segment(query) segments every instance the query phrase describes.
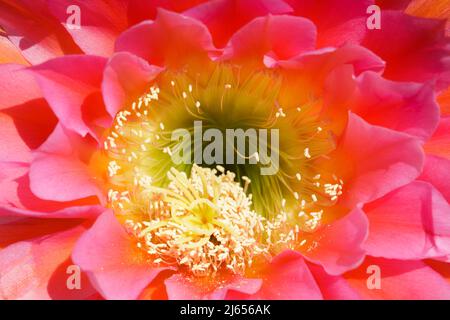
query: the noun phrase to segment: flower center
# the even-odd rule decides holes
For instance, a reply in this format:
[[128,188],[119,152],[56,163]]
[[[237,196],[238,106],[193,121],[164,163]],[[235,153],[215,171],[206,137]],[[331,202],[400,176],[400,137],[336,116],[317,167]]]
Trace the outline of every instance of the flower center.
[[[234,174],[230,172],[217,176],[215,170],[194,165],[189,179],[185,173],[172,168],[168,174],[170,182],[167,188],[148,186],[138,193],[139,198],[138,203],[144,204],[145,212],[147,218],[138,222],[134,220],[126,220],[126,225],[130,233],[134,235],[139,239],[138,246],[144,248],[152,257],[154,263],[158,264],[162,263],[168,265],[176,264],[196,275],[204,275],[215,273],[223,268],[234,273],[243,273],[246,267],[251,265],[256,256],[268,255],[268,245],[264,238],[265,229],[264,218],[251,210],[251,202],[241,186],[234,181]],[[131,207],[135,207],[135,201]]]
[[[108,158],[109,191],[108,198],[111,206],[130,232],[138,239],[138,246],[146,250],[153,264],[177,265],[195,275],[205,275],[224,270],[242,274],[255,260],[264,259],[287,247],[294,248],[305,245],[307,235],[319,227],[323,216],[342,193],[343,181],[325,170],[321,163],[334,148],[332,136],[321,116],[317,101],[309,98],[302,105],[284,109],[279,103],[283,85],[283,78],[275,73],[264,71],[243,75],[239,69],[224,64],[198,74],[190,71],[165,72],[160,75],[148,92],[117,114],[114,125],[104,141],[104,151]],[[182,128],[188,140],[174,139],[174,133]],[[267,174],[260,174],[270,166],[277,169]],[[174,161],[174,154],[180,155],[184,161]],[[226,141],[218,145],[215,140],[225,137]],[[198,122],[206,132],[198,132]]]

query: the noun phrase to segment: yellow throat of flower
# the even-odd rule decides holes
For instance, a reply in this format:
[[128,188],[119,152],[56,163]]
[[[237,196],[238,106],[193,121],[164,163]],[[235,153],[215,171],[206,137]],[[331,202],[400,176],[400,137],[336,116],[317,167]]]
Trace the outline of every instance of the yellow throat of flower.
[[[208,275],[223,271],[242,274],[258,259],[266,259],[284,248],[297,248],[305,245],[308,233],[317,229],[325,213],[337,200],[342,193],[343,181],[331,173],[320,170],[316,163],[334,149],[333,138],[315,107],[318,102],[302,99],[303,103],[297,106],[284,109],[279,104],[282,81],[278,75],[265,72],[258,72],[244,76],[234,67],[219,65],[211,71],[193,75],[188,72],[164,72],[148,92],[117,114],[114,125],[104,141],[104,151],[109,160],[108,165],[109,186],[108,197],[110,205],[131,234],[137,239],[137,245],[148,253],[150,263],[157,265],[175,265],[193,275]],[[255,146],[256,153],[244,155],[247,160],[253,156],[258,160],[254,163],[216,164],[174,163],[171,158],[177,144],[171,139],[174,130],[183,128],[194,135],[193,123],[201,120],[205,127],[225,132],[229,128],[279,130],[279,169],[274,175],[261,176],[260,149]],[[246,146],[251,148],[249,139]]]

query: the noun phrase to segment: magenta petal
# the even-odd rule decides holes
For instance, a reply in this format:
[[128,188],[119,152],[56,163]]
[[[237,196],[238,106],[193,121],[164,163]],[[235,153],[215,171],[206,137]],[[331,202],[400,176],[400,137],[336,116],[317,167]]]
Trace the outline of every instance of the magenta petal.
[[40,89],[32,75],[27,71],[23,65],[11,64],[0,64],[0,110],[22,104],[30,100],[42,97]]
[[369,236],[364,246],[369,255],[395,259],[416,260],[442,256],[450,254],[450,206],[440,193],[435,190],[430,184],[425,182],[415,181],[390,193],[382,198],[365,206],[364,209],[369,220]]
[[324,105],[330,108],[338,108],[338,106],[346,106],[349,101],[353,95],[356,88],[356,83],[354,75],[354,67],[350,64],[344,64],[333,69],[327,77],[324,83]]
[[80,29],[73,29],[67,28],[67,32],[69,32],[76,44],[87,54],[105,56],[109,56],[113,53],[114,41],[121,32],[126,29],[128,25],[127,16],[127,2],[120,0],[108,0],[107,2],[99,0],[90,0],[89,2],[77,0],[59,0],[57,1],[48,1],[49,11],[60,21],[65,21],[69,18],[68,8],[74,4],[80,8],[81,22]]
[[309,18],[318,26],[321,31],[340,24],[352,19],[363,16],[365,18],[367,7],[374,3],[374,0],[360,0],[356,1],[352,0],[329,0],[325,1],[309,0],[285,0],[294,10],[294,14]]
[[[384,76],[394,80],[424,82],[428,80],[437,79],[437,85],[441,88],[446,88],[450,81],[450,68],[448,63],[449,49],[449,39],[445,37],[445,20],[429,19],[411,16],[399,11],[383,10],[381,16],[381,30],[368,30],[365,38],[362,42],[363,45],[377,54],[387,62],[387,67]],[[390,43],[395,43],[395,45],[385,45]]]
[[427,155],[423,171],[421,175],[418,179],[424,181],[431,183],[444,197],[450,204],[450,159],[447,159],[430,155]]
[[266,267],[263,285],[260,291],[254,295],[250,296],[250,299],[279,300],[303,300],[301,299],[315,300],[322,299],[321,293],[309,269],[300,253],[291,250],[287,250],[274,257],[270,264]]
[[30,149],[21,138],[17,128],[16,127],[13,118],[3,113],[0,113],[0,134],[1,138],[0,149],[0,161],[15,162],[28,162],[31,160],[31,156]]
[[273,58],[281,60],[285,60],[300,54],[315,49],[316,29],[312,22],[304,18],[282,15],[280,16],[268,16],[255,19],[243,27],[232,36],[224,52],[223,59],[244,60],[255,59],[262,64],[264,56],[268,54]]
[[[83,108],[86,108],[85,104],[89,102],[89,97],[99,91],[106,62],[105,58],[90,56],[73,55],[54,59],[30,68],[35,75],[45,97],[52,109],[63,125],[70,129],[75,131],[84,136],[89,133],[89,129],[83,118]],[[102,105],[94,104],[96,105],[89,105],[89,108],[103,108]]]
[[412,1],[410,0],[377,0],[376,3],[383,11],[383,9],[390,10],[405,10]]
[[329,274],[321,267],[310,263],[308,266],[312,273],[316,281],[325,300],[357,300],[361,299],[361,297],[356,290],[354,290],[346,280],[346,279],[341,276],[334,276]]
[[157,17],[155,21],[145,21],[132,27],[120,35],[116,42],[115,48],[115,52],[128,51],[148,61],[152,64],[162,66],[182,66],[193,57],[205,57],[216,52],[216,50],[213,45],[211,36],[206,26],[197,20],[172,12],[161,9],[159,9]]
[[164,268],[153,268],[146,262],[145,257],[139,256],[142,252],[136,247],[136,243],[132,241],[124,229],[120,224],[112,212],[106,211],[99,217],[91,228],[82,235],[75,247],[72,255],[73,261],[81,267],[81,269],[87,273],[91,281],[96,288],[102,295],[105,299],[136,299],[139,295]]
[[426,143],[424,147],[427,154],[429,154],[445,158],[450,160],[450,116],[441,117],[439,124],[436,130],[433,135]]
[[[231,284],[226,288],[227,292],[225,299],[230,300],[239,300],[244,297],[248,297],[257,292],[261,287],[263,283],[263,279],[258,279],[240,278]],[[221,289],[213,295],[214,299],[218,299],[222,297]]]
[[34,154],[34,158],[31,164],[29,173],[30,181],[30,187],[33,193],[41,199],[59,201],[68,201],[75,200],[97,195],[101,197],[101,193],[97,185],[94,177],[88,167],[81,159],[81,152],[83,147],[86,148],[86,144],[82,144],[81,138],[72,133],[68,133],[63,127],[58,125],[50,137]]
[[60,124],[58,124],[53,131],[46,141],[42,144],[36,152],[48,154],[54,154],[64,156],[71,156],[75,153],[77,148],[76,145],[80,142],[81,138],[77,135],[67,130]]
[[412,83],[405,83],[389,81],[384,79],[378,74],[371,72],[366,72],[359,76],[357,80],[358,88],[357,93],[351,106],[351,110],[369,123],[404,132],[426,140],[432,135],[437,126],[439,119],[439,107],[435,99],[434,88],[428,84],[423,85]]
[[0,211],[0,248],[4,248],[12,244],[22,241],[29,240],[47,235],[55,234],[55,233],[70,229],[76,226],[80,225],[81,220],[77,219],[43,219],[27,217],[20,217],[2,216]]
[[61,20],[54,19],[49,12],[47,6],[47,1],[43,0],[15,0],[14,2],[4,1],[0,3],[0,24],[5,31],[10,41],[19,49],[26,60],[33,64],[41,63],[47,60],[66,54],[72,54],[81,52],[72,40],[70,36],[62,25]]
[[155,78],[162,69],[158,67],[149,65],[145,60],[126,52],[121,52],[115,54],[109,61],[105,69],[102,85],[102,89],[103,97],[107,110],[112,117],[115,117],[116,113],[128,103],[132,101],[139,96],[148,90],[149,82]]
[[325,47],[329,46],[334,47],[339,47],[342,45],[351,43],[356,44],[360,42],[364,37],[367,30],[366,22],[367,18],[367,8],[375,2],[374,0],[360,0],[356,1],[350,0],[329,0],[325,1],[309,0],[284,0],[294,8],[294,14],[312,20],[318,29],[318,47]]
[[25,144],[31,149],[36,149],[45,141],[54,129],[58,120],[44,98],[29,100],[25,103],[1,111],[12,118],[18,134]]
[[365,71],[381,72],[384,68],[385,64],[383,60],[382,60],[372,52],[361,46],[355,45],[345,45],[338,48],[324,48],[300,54],[288,60],[276,62],[273,66],[279,66],[286,69],[291,69],[304,71],[308,72],[314,80],[319,79],[325,79],[328,74],[334,69],[348,64],[353,66],[354,74],[357,75]]
[[94,196],[100,193],[94,179],[90,173],[87,166],[82,162],[76,159],[69,157],[65,157],[54,155],[42,155],[34,159],[30,168],[30,184],[32,192],[38,197],[46,200],[63,201],[69,201]]
[[29,168],[26,164],[0,162],[0,190],[3,190],[0,194],[0,216],[23,216],[41,218],[62,218],[66,219],[79,218],[94,218],[104,211],[104,207],[96,204],[87,203],[83,203],[47,201],[37,197],[31,192],[28,174]]
[[[355,268],[364,260],[365,252],[362,248],[363,243],[367,237],[368,233],[368,222],[364,213],[361,209],[355,208],[354,210],[342,218],[328,225],[323,227],[314,233],[313,245],[302,253],[306,259],[322,266],[328,274],[334,275],[338,275]],[[305,245],[308,246],[308,241]]]
[[[0,204],[0,216],[11,217],[22,217],[42,218],[69,219],[94,219],[98,216],[103,212],[105,208],[100,205],[85,205],[65,207],[61,207],[56,209],[51,207],[55,205],[52,203],[49,205],[52,209],[46,209],[43,206],[31,208],[17,207],[13,207],[9,205],[4,205]],[[40,199],[40,203],[44,204],[44,200]],[[44,209],[49,211],[43,212]]]
[[28,165],[21,163],[12,163],[0,161],[0,190],[3,190],[0,194],[0,205],[20,205],[20,201],[18,198],[17,192],[18,184],[17,179],[18,179],[28,173]]
[[174,12],[182,13],[204,2],[208,2],[210,0],[133,0],[128,2],[128,15],[129,25],[131,26],[141,22],[145,20],[154,20],[157,15],[158,8],[162,8]]
[[195,281],[192,281],[180,274],[175,274],[164,281],[168,297],[171,300],[221,300],[232,297],[236,294],[252,295],[260,289],[262,283],[262,279],[248,279],[236,276],[225,284],[211,291],[206,291],[195,283]]
[[[358,292],[361,297],[365,299],[394,299],[398,300],[429,299],[442,299],[446,300],[450,299],[450,285],[447,280],[438,273],[421,261],[413,261],[391,260],[380,258],[367,258],[363,265],[359,269],[346,274],[345,277],[353,289]],[[373,283],[372,279],[375,274],[370,270],[380,270],[381,281],[379,289],[367,286]]]
[[342,163],[341,172],[344,176],[345,186],[344,202],[351,207],[358,203],[365,203],[376,199],[399,187],[405,185],[413,180],[420,174],[423,165],[424,155],[420,141],[412,136],[381,127],[370,125],[355,114],[350,113],[347,128],[338,150],[340,154]]
[[83,227],[76,227],[71,229],[29,240],[18,242],[0,250],[0,299],[81,299],[86,298],[94,293],[89,283],[84,280],[82,274],[82,286],[81,290],[68,290],[66,283],[68,277],[66,270],[69,264],[67,262],[70,257],[71,250],[76,240],[83,231]]
[[214,39],[214,41],[219,47],[223,47],[234,33],[245,24],[257,17],[264,16],[271,14],[284,14],[292,11],[291,7],[281,0],[214,0],[203,3],[184,12],[184,14],[201,21],[208,27]]

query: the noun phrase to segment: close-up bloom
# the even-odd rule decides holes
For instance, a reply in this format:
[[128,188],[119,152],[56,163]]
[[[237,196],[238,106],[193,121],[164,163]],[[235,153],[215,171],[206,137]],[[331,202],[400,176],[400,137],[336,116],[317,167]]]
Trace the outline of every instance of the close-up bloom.
[[450,299],[450,37],[448,1],[327,0],[0,0],[0,299],[212,299],[314,300],[319,299]]

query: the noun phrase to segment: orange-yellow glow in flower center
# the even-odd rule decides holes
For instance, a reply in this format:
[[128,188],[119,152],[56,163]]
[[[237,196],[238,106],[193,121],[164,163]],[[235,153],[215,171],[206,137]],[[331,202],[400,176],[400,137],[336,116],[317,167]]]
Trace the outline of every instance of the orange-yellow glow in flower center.
[[[314,100],[292,108],[283,108],[279,103],[283,79],[275,74],[261,71],[244,76],[232,66],[220,65],[200,74],[184,71],[162,73],[146,93],[117,114],[114,125],[104,140],[104,153],[108,156],[109,203],[127,229],[137,240],[137,245],[148,253],[150,263],[156,265],[174,265],[196,276],[211,275],[222,271],[244,274],[255,260],[263,260],[285,248],[298,248],[306,245],[308,233],[314,232],[320,225],[323,217],[343,193],[343,181],[331,173],[321,170],[318,161],[322,161],[334,148],[334,140],[316,107],[318,102]],[[171,132],[180,128],[191,130],[195,121],[202,121],[206,127],[224,131],[229,128],[279,129],[279,171],[272,176],[262,176],[259,170],[261,163],[219,164],[208,165],[202,164],[174,163],[171,157],[175,147]]]

